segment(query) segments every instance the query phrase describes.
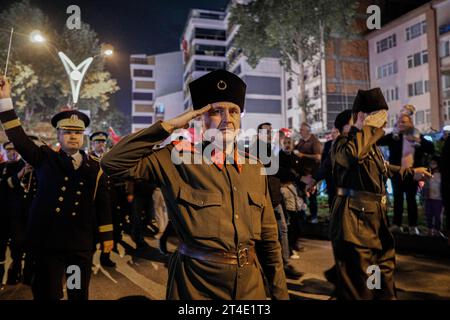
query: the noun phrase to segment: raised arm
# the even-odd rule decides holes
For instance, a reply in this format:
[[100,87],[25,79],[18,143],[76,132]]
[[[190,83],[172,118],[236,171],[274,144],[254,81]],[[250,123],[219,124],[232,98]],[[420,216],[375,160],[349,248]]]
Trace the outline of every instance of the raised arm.
[[176,129],[185,127],[193,119],[210,110],[210,105],[199,110],[192,111],[188,111],[173,119],[162,122],[160,121],[151,126],[136,133],[127,136],[121,140],[108,152],[102,158],[100,164],[105,173],[109,176],[124,178],[140,178],[149,179],[148,173],[148,168],[153,166],[151,160],[147,157],[152,154],[152,150],[155,145],[159,144],[169,137],[172,132]]
[[8,79],[4,77],[0,77],[0,119],[8,139],[13,143],[15,148],[25,161],[35,167],[39,166],[43,157],[43,150],[34,143],[26,134],[14,109],[11,97],[11,87]]

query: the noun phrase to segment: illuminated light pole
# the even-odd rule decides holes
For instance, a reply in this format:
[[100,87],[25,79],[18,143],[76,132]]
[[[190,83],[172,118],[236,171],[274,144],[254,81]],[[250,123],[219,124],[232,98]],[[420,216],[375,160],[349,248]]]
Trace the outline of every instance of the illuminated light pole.
[[[82,61],[77,67],[67,55],[55,48],[69,78],[71,88],[73,104],[76,104],[78,101],[82,82],[85,75],[94,58],[103,55],[108,56],[112,56],[114,52],[113,46],[108,44],[103,44],[102,47],[101,54],[97,55],[93,57],[89,57],[83,61]],[[31,42],[36,43],[45,43],[46,39],[39,30],[35,30],[31,32],[29,37]]]

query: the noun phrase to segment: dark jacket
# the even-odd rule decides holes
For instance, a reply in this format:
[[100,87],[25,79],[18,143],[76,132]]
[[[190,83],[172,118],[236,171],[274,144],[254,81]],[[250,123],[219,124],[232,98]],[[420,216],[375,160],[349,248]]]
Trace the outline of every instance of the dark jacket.
[[[389,163],[397,166],[401,165],[403,146],[403,134],[399,134],[398,139],[395,139],[392,133],[390,133],[381,138],[377,143],[380,146],[388,146],[389,150]],[[415,148],[414,158],[414,162],[413,167],[427,166],[426,160],[426,156],[434,154],[434,145],[429,141],[425,139],[422,134],[420,137],[420,146]]]
[[0,119],[2,123],[16,123],[6,129],[6,134],[24,160],[35,168],[38,184],[37,193],[31,205],[27,236],[32,249],[41,250],[87,251],[94,249],[95,242],[94,238],[97,234],[100,241],[112,240],[112,229],[109,197],[106,188],[105,177],[100,170],[99,162],[82,152],[83,160],[81,167],[75,170],[69,156],[63,151],[56,152],[49,147],[44,145],[39,147],[27,136],[20,124],[14,110],[10,110],[0,113]]

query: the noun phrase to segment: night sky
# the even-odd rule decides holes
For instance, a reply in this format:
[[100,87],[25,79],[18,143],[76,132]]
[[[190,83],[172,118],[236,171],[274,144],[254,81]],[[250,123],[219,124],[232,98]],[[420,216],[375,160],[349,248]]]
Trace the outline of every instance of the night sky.
[[[115,49],[115,55],[107,64],[107,68],[118,81],[121,90],[112,97],[119,106],[121,110],[129,112],[130,104],[131,89],[129,70],[129,54],[154,54],[180,50],[179,40],[185,25],[190,8],[217,9],[224,9],[229,0],[129,0],[125,1],[111,0],[31,0],[31,3],[44,11],[56,25],[64,24],[69,16],[66,12],[68,5],[77,4],[81,10],[81,20],[89,24],[98,33],[100,42],[111,43]],[[1,0],[0,11],[18,0]]]

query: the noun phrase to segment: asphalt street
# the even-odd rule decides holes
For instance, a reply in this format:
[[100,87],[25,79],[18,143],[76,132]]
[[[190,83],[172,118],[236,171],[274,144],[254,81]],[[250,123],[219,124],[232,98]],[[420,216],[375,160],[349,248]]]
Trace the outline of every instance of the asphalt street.
[[[99,252],[95,253],[92,278],[90,288],[90,299],[97,300],[136,299],[145,298],[153,300],[160,300],[165,298],[166,282],[168,277],[167,266],[168,257],[161,254],[157,249],[158,240],[147,238],[148,248],[137,253],[134,244],[129,237],[125,235],[123,245],[119,245],[119,254],[113,253],[111,259],[117,263],[116,268],[102,268],[99,263]],[[408,255],[397,255],[396,285],[398,289],[398,298],[423,300],[430,299],[450,299],[450,259]],[[288,287],[292,299],[307,300],[329,300],[335,287],[325,279],[323,272],[333,265],[332,253],[330,243],[326,241],[305,239],[302,243],[305,249],[300,255],[300,259],[293,261],[297,268],[305,274],[299,279],[294,280],[288,279]],[[0,292],[0,299],[6,299],[23,300],[32,299],[30,287],[20,284],[13,286],[6,285]],[[169,251],[175,251],[175,245],[169,244]]]

